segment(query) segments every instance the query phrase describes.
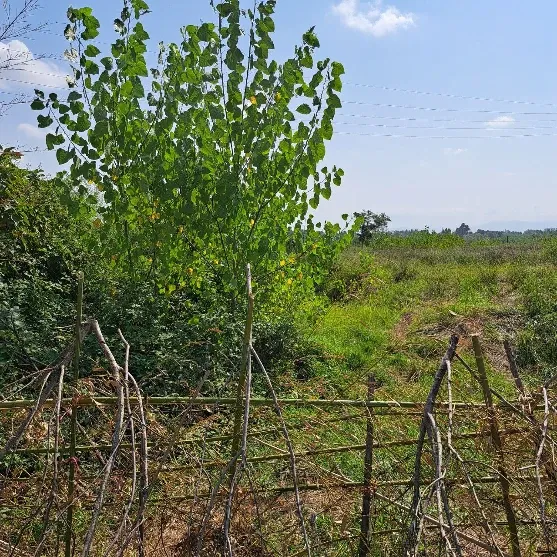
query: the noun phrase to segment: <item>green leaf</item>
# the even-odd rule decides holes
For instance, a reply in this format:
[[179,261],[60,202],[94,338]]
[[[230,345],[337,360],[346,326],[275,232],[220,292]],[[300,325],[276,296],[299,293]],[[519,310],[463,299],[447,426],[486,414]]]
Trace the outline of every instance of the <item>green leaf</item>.
[[78,116],[76,123],[76,131],[79,132],[83,132],[90,128],[91,124],[87,114],[85,112],[81,112]]
[[319,40],[318,39],[314,32],[315,27],[311,27],[303,36],[303,42],[311,47],[316,48],[320,46]]
[[45,139],[47,147],[48,150],[52,150],[54,147],[54,141],[55,135],[50,133],[48,133]]
[[345,73],[344,67],[341,63],[337,62],[332,62],[331,69],[331,74],[333,78],[339,77]]
[[222,2],[216,6],[216,10],[218,11],[219,15],[226,18],[227,17],[231,14],[233,10],[233,5],[229,2]]
[[87,16],[84,20],[85,30],[81,34],[81,38],[84,40],[90,40],[96,38],[99,34],[98,27],[99,29],[99,21],[95,17],[91,16]]
[[133,30],[135,36],[138,40],[143,41],[148,40],[150,37],[148,33],[145,30],[143,26],[139,21],[134,27]]
[[103,66],[108,70],[111,70],[113,66],[113,61],[111,57],[102,57],[100,61]]
[[303,104],[297,107],[296,111],[302,114],[306,115],[311,113],[311,107],[307,104]]
[[129,98],[132,96],[133,86],[132,82],[130,81],[125,81],[121,87],[121,94],[123,98]]
[[144,89],[140,79],[136,78],[134,81],[132,89],[132,96],[136,98],[143,98],[145,95]]
[[96,57],[102,51],[92,44],[89,44],[85,50],[84,52],[85,56],[92,57]]
[[79,92],[75,91],[71,91],[68,96],[68,102],[69,102],[81,99],[82,97],[82,96]]
[[331,92],[328,97],[327,99],[327,103],[328,107],[335,108],[341,108],[342,106],[340,99],[337,95]]
[[56,156],[58,163],[62,165],[67,163],[72,157],[72,153],[60,148],[56,152]]
[[342,214],[341,218],[345,221],[347,221],[349,216],[349,215],[345,213],[346,214]]
[[45,105],[43,101],[39,99],[34,99],[32,103],[31,104],[31,109],[34,110],[43,110],[45,107]]
[[321,123],[321,127],[322,135],[324,139],[329,140],[332,138],[333,134],[333,127],[331,122],[329,118],[324,118]]
[[46,128],[50,126],[53,122],[53,120],[49,115],[45,116],[40,114],[37,116],[38,126],[40,128]]

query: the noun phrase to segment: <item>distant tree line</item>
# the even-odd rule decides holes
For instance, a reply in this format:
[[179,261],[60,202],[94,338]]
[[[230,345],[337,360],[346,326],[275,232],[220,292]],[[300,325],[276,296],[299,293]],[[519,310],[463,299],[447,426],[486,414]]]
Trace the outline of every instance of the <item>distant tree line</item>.
[[557,235],[557,228],[533,229],[529,229],[523,232],[519,231],[505,230],[491,230],[477,229],[474,233],[468,224],[462,222],[454,231],[450,228],[443,228],[440,233],[434,231],[430,231],[427,226],[423,229],[388,230],[388,225],[391,220],[385,213],[376,213],[369,210],[354,213],[354,216],[360,220],[360,225],[355,237],[356,242],[365,244],[370,242],[379,235],[385,234],[389,234],[393,236],[404,237],[426,232],[431,234],[454,235],[470,240],[479,239],[485,239],[515,241],[522,239],[533,239],[533,238]]

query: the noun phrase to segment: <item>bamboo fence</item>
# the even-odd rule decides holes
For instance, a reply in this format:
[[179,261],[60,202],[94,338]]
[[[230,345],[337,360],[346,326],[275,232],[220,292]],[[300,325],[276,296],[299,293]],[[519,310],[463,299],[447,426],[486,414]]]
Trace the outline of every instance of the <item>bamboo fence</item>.
[[[552,378],[532,393],[523,386],[510,344],[504,344],[517,394],[509,398],[491,386],[479,335],[472,335],[473,354],[458,354],[459,337],[452,336],[424,401],[381,400],[381,387],[369,376],[365,400],[278,398],[269,374],[252,344],[253,301],[248,275],[248,313],[236,397],[205,397],[201,380],[190,396],[147,397],[141,392],[129,368],[130,346],[120,332],[125,357],[119,365],[96,320],[81,318],[83,283],[80,277],[75,340],[57,362],[34,376],[37,391],[34,399],[0,400],[0,555],[141,555],[359,555],[497,555],[502,556],[557,555],[557,474],[556,449],[557,405]],[[95,337],[110,370],[110,380],[80,376],[79,355],[81,344],[89,334]],[[252,396],[252,378],[262,378],[268,398]]]

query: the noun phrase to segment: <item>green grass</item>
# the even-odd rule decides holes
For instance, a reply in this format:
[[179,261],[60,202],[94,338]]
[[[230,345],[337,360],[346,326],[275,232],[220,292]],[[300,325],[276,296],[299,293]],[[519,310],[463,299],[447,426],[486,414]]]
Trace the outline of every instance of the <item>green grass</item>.
[[[547,264],[545,245],[532,243],[458,243],[451,246],[412,248],[404,247],[383,249],[352,247],[342,254],[322,294],[331,300],[325,312],[313,323],[307,325],[304,332],[326,354],[326,362],[316,370],[315,379],[327,388],[328,396],[349,397],[364,397],[366,376],[373,374],[382,384],[381,392],[399,399],[423,400],[431,384],[432,375],[446,347],[450,334],[455,332],[461,336],[461,354],[473,363],[473,357],[469,345],[471,333],[481,333],[492,384],[508,394],[513,394],[513,388],[506,370],[506,361],[502,356],[502,341],[508,337],[524,352],[525,339],[536,337],[528,318],[542,313],[549,319],[557,310],[557,282],[552,263]],[[471,387],[469,374],[460,368],[455,373],[456,384],[470,396],[480,396],[476,386]],[[538,348],[525,370],[527,375],[541,365]],[[538,373],[526,380],[539,381]],[[551,354],[556,343],[544,352]]]

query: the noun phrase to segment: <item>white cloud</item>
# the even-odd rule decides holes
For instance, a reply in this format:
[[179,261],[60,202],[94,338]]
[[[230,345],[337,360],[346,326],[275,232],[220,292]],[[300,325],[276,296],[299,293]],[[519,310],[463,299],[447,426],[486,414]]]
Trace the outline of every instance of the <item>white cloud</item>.
[[370,34],[375,37],[383,37],[400,29],[407,29],[415,25],[414,14],[409,12],[403,13],[394,6],[387,6],[383,7],[382,0],[377,0],[360,5],[360,0],[342,0],[332,8],[334,13],[339,15],[343,24],[348,27],[366,33]]
[[443,152],[444,152],[445,155],[450,156],[456,156],[461,154],[467,152],[467,148],[444,148]]
[[5,43],[0,41],[0,65],[2,77],[7,79],[0,79],[0,89],[9,90],[20,90],[24,88],[32,89],[51,86],[56,87],[67,87],[66,74],[58,65],[47,59],[37,59],[23,41],[13,40]]
[[508,116],[500,116],[493,119],[487,122],[486,123],[487,128],[492,129],[501,128],[505,128],[510,126],[516,121],[512,116]]
[[39,128],[35,125],[27,123],[20,123],[17,127],[17,129],[27,136],[31,138],[40,139],[44,139],[46,132],[45,130]]

